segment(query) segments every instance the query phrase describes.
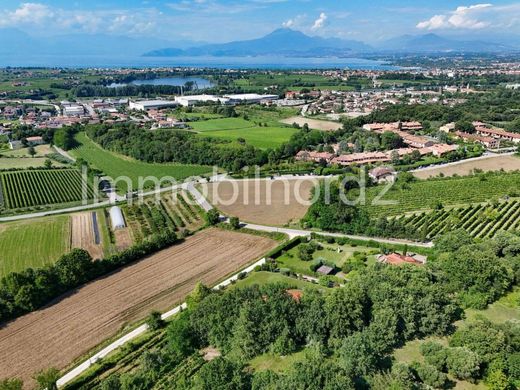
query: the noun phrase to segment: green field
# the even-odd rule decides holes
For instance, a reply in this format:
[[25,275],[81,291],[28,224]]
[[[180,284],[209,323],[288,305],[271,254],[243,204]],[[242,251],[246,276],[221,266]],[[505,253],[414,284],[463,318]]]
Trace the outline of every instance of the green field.
[[[0,158],[0,170],[16,168],[17,169],[23,169],[31,167],[43,167],[45,162],[48,158],[38,157],[33,158]],[[62,166],[64,165],[52,160],[52,165],[56,167],[57,166]]]
[[215,131],[222,130],[230,130],[239,129],[250,128],[255,126],[255,124],[249,121],[245,120],[241,118],[218,118],[220,119],[205,120],[190,122],[189,125],[195,130],[199,132]]
[[217,138],[232,141],[236,141],[240,138],[244,139],[247,145],[251,145],[263,149],[273,149],[279,146],[283,143],[289,140],[292,135],[297,131],[297,129],[286,127],[252,127],[249,128],[229,130],[207,131],[200,133],[200,136]]
[[[396,215],[417,210],[430,210],[439,200],[444,206],[455,205],[464,205],[470,203],[478,203],[507,196],[514,197],[519,195],[520,187],[520,173],[501,173],[499,174],[489,174],[466,177],[443,179],[434,179],[409,183],[404,188],[397,183],[382,197],[380,201],[391,201],[393,204],[375,204],[374,199],[382,193],[384,186],[371,187],[366,189],[366,200],[361,207],[374,217]],[[358,192],[352,190],[352,196],[356,196]]]
[[[0,150],[0,154],[4,156],[15,157],[31,157],[28,152],[30,148],[23,148],[19,149],[10,150],[12,149],[1,151]],[[45,143],[44,145],[38,145],[33,148],[36,152],[35,157],[43,157],[51,153],[55,153],[55,150]]]
[[34,268],[38,268],[54,262],[62,255],[66,253],[70,250],[70,220],[69,216],[60,216],[28,221],[4,224],[0,225],[0,278],[10,272],[18,272],[30,267]]
[[[78,133],[76,139],[81,146],[71,151],[72,154],[87,161],[91,166],[100,170],[105,174],[113,178],[113,179],[126,177],[131,181],[133,188],[138,189],[139,176],[143,178],[150,176],[159,178],[172,177],[178,180],[182,180],[191,176],[203,175],[211,172],[211,168],[197,165],[167,164],[152,164],[138,161],[125,156],[121,156],[103,149],[98,145],[92,141],[83,133]],[[120,180],[117,185],[119,191],[126,192],[128,189],[126,181]]]
[[237,282],[233,287],[243,287],[255,285],[263,285],[271,283],[284,283],[292,287],[301,289],[306,288],[320,289],[324,289],[324,287],[312,283],[282,275],[280,273],[276,273],[264,271],[257,272],[253,272],[244,279]]

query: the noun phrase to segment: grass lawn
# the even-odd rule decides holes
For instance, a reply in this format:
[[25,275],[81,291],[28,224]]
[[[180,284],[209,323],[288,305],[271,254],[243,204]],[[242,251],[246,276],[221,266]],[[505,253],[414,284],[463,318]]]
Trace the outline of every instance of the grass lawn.
[[195,130],[199,132],[226,130],[241,129],[254,127],[256,125],[249,121],[245,120],[241,118],[222,118],[216,119],[190,122],[189,125]]
[[249,364],[251,368],[255,371],[260,371],[271,370],[275,372],[280,373],[285,372],[291,368],[294,363],[304,360],[305,356],[305,352],[303,350],[291,354],[286,356],[273,355],[269,354],[263,354],[256,357],[251,360]]
[[[371,255],[379,252],[377,249],[373,248],[359,246],[353,247],[349,245],[344,245],[320,243],[322,245],[323,249],[316,251],[313,255],[313,260],[324,259],[325,261],[334,263],[337,267],[341,268],[347,259],[353,256],[354,252],[366,253],[369,257],[369,261],[375,258]],[[297,273],[315,276],[315,274],[309,269],[313,261],[303,261],[299,259],[298,252],[298,245],[288,251],[280,257],[276,259],[282,268],[288,268]],[[338,247],[341,248],[341,253],[337,251]]]
[[234,287],[244,287],[251,286],[256,284],[261,285],[272,283],[285,283],[293,287],[302,289],[307,288],[320,289],[324,289],[324,287],[318,285],[282,275],[280,273],[276,273],[264,271],[260,271],[258,272],[254,272],[247,276],[245,279],[237,281]]
[[275,148],[287,141],[297,130],[297,129],[286,127],[247,127],[249,128],[210,131],[205,131],[199,134],[199,136],[220,138],[231,141],[235,141],[239,138],[245,139],[247,145],[251,145],[262,149]]
[[[406,189],[396,184],[379,200],[394,202],[390,204],[378,204],[372,203],[378,195],[382,194],[383,186],[370,187],[366,189],[366,200],[361,206],[372,216],[377,217],[382,216],[397,215],[416,210],[424,210],[431,209],[435,202],[440,201],[444,206],[483,202],[495,198],[500,198],[506,196],[518,196],[520,185],[520,173],[501,173],[482,176],[474,176],[444,179],[434,179],[410,183]],[[357,197],[357,191],[353,191],[348,197]]]
[[[20,149],[0,151],[0,154],[11,157],[30,157],[30,154],[28,152],[29,148],[22,148]],[[38,145],[34,147],[36,153],[35,157],[43,157],[51,153],[55,153],[54,149],[48,144]]]
[[[78,133],[75,139],[80,143],[79,147],[71,151],[74,156],[81,158],[87,161],[94,167],[102,171],[107,175],[114,179],[121,178],[128,178],[131,182],[134,189],[138,188],[139,177],[144,178],[150,176],[156,177],[160,179],[166,177],[172,177],[179,181],[189,177],[210,173],[212,168],[206,166],[177,164],[159,164],[147,163],[135,160],[125,156],[121,156],[104,149],[92,141],[83,133]],[[124,180],[120,180],[117,184],[118,189],[121,193],[128,191],[127,184]]]
[[[0,158],[0,170],[4,169],[19,168],[39,167],[43,167],[45,162],[48,159],[41,157],[37,157],[33,158]],[[52,165],[56,167],[57,166],[62,166],[64,165],[52,160]]]
[[0,278],[10,272],[21,271],[29,267],[38,268],[54,262],[62,255],[66,253],[70,250],[70,220],[69,216],[59,216],[55,217],[48,217],[34,220],[4,224],[0,225]]

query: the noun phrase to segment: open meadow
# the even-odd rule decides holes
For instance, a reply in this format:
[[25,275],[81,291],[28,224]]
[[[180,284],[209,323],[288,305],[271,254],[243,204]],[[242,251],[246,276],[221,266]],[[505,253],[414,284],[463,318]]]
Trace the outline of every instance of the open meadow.
[[422,169],[413,172],[414,176],[420,179],[426,179],[440,175],[449,176],[457,175],[462,176],[472,174],[475,169],[477,169],[485,172],[502,170],[508,172],[520,170],[520,157],[513,155],[499,155],[497,156],[491,156],[484,158],[479,158],[478,160],[457,162],[445,166]]
[[247,145],[251,145],[262,149],[275,148],[279,146],[290,139],[297,129],[291,127],[271,126],[258,126],[255,122],[238,118],[224,118],[202,121],[191,122],[190,125],[195,131],[200,132],[199,136],[208,137],[212,137],[232,141],[236,141],[240,138],[244,140]]
[[143,319],[153,310],[164,311],[180,303],[199,281],[211,285],[242,268],[276,246],[276,241],[263,237],[216,229],[208,229],[188,238],[182,243],[161,251],[125,268],[90,283],[63,297],[52,305],[14,320],[0,329],[0,377],[20,377],[30,386],[34,385],[30,377],[37,371],[50,367],[64,368],[71,362],[131,323]]
[[[127,177],[131,180],[133,188],[137,188],[139,177],[146,177],[151,176],[159,178],[168,177],[172,177],[179,181],[189,177],[206,174],[211,172],[211,168],[198,165],[168,164],[154,164],[138,161],[125,156],[121,156],[104,149],[92,141],[83,133],[78,133],[76,139],[80,146],[70,152],[78,158],[82,158],[94,167],[100,170],[105,174],[113,178],[123,177]],[[123,192],[128,190],[127,183],[121,180],[118,184],[118,189]]]
[[53,263],[62,255],[66,253],[70,250],[70,221],[69,216],[59,216],[55,217],[47,217],[28,221],[0,224],[0,278],[11,272],[19,272],[29,268],[39,268],[47,264]]
[[[11,169],[15,168],[16,169],[24,169],[32,167],[35,168],[44,167],[47,158],[41,157],[36,157],[32,158],[26,157],[21,158],[0,158],[0,170]],[[57,166],[61,167],[65,165],[55,161],[52,161],[52,166]]]
[[311,191],[317,184],[320,179],[309,177],[302,177],[286,181],[265,179],[256,181],[248,180],[224,181],[202,185],[202,191],[213,205],[225,214],[238,217],[243,221],[261,224],[281,226],[286,224],[298,222],[306,213],[310,205]]

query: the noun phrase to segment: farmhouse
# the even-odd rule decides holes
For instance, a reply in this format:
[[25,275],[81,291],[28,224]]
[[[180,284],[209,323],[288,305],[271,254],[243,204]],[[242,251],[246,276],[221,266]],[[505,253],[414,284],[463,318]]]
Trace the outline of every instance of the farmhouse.
[[174,101],[162,100],[144,100],[142,101],[129,101],[129,109],[141,111],[146,111],[154,109],[158,109],[174,107],[180,104]]
[[377,257],[378,261],[384,264],[397,265],[410,264],[419,265],[423,265],[426,261],[426,257],[413,254],[414,255],[408,255],[410,254],[405,255],[397,253],[391,253],[389,254],[382,254]]
[[394,169],[390,167],[379,167],[372,169],[369,173],[369,177],[373,179],[374,181],[378,183],[385,182],[393,182],[395,179],[396,173]]
[[113,206],[109,211],[111,221],[111,225],[113,229],[121,229],[126,227],[126,226],[122,212],[121,208],[117,206]]

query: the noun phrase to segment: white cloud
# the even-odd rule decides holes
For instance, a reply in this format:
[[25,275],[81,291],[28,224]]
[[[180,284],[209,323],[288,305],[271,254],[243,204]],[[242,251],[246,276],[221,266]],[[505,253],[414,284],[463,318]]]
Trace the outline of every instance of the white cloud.
[[7,26],[12,26],[22,24],[41,24],[53,17],[55,15],[48,6],[38,3],[22,3],[19,7],[13,11],[4,11],[0,17],[0,25]]
[[488,16],[485,14],[493,9],[493,4],[479,4],[468,6],[460,6],[456,8],[456,10],[448,14],[442,14],[436,15],[427,20],[418,23],[416,27],[420,29],[434,30],[441,29],[481,29],[490,26],[491,22],[487,20],[482,20],[482,15],[485,19]]
[[326,14],[322,12],[319,16],[318,19],[315,20],[311,28],[311,30],[315,31],[323,28],[327,20],[327,16]]
[[282,23],[282,26],[286,28],[290,28],[294,26],[295,23],[293,19],[290,19]]

